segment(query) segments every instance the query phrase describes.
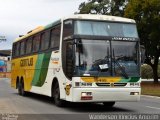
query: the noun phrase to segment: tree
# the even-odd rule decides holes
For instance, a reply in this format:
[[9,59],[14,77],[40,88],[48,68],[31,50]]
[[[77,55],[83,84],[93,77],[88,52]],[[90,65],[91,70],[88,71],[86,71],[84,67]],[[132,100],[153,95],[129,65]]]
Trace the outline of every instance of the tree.
[[88,2],[84,2],[80,4],[79,8],[80,12],[78,13],[83,14],[100,14],[107,15],[122,16],[124,15],[124,10],[127,2],[126,1],[128,0],[110,0],[112,1],[108,0],[88,0]]
[[145,58],[146,56],[145,62],[152,67],[153,73],[154,82],[157,83],[158,81],[158,73],[157,75],[158,67],[158,63],[160,55],[160,36],[159,38],[160,32],[160,1],[158,0],[130,0],[126,7],[125,12],[125,17],[128,17],[136,20],[138,29],[139,36],[141,41],[141,44],[144,45],[145,49]]

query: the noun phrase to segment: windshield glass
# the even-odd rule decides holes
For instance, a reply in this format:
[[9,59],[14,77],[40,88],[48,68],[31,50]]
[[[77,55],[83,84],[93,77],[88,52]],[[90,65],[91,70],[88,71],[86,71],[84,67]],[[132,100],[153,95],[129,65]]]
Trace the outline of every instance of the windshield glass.
[[[136,43],[137,42],[131,42],[113,41],[111,44],[110,41],[104,40],[79,40],[76,45],[75,48],[75,66],[74,75],[77,76],[117,76],[126,77],[126,78],[130,76],[139,76],[138,58],[138,53],[136,52],[138,47]],[[112,51],[110,47],[112,44]],[[111,55],[112,56],[112,60],[111,57]]]
[[74,28],[74,34],[81,35],[87,35],[104,36],[113,36],[117,37],[115,36],[122,37],[131,37],[138,38],[138,36],[136,26],[135,24],[123,23],[117,23],[107,22],[91,21],[75,21]]
[[75,75],[82,76],[110,76],[111,74],[110,53],[110,43],[109,41],[95,40],[79,40],[76,46],[76,52],[75,57],[76,55],[75,65],[76,63],[75,71]]
[[139,66],[138,55],[138,46],[136,42],[128,42],[116,41],[112,41],[112,49],[113,65],[113,72],[115,76],[118,76],[123,75],[124,77],[133,76],[139,76],[139,69],[138,64]]

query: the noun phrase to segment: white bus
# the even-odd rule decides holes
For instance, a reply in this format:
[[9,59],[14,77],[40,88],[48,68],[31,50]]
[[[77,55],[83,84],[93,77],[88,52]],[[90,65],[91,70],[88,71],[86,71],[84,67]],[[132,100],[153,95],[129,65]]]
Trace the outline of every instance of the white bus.
[[77,102],[95,102],[102,103],[106,106],[113,106],[115,102],[124,101],[136,101],[140,100],[140,81],[141,83],[140,74],[140,63],[139,38],[137,32],[135,20],[120,17],[101,15],[77,14],[69,17],[63,18],[46,26],[42,27],[42,26],[29,32],[25,35],[16,39],[13,45],[12,68],[12,73],[11,86],[18,89],[19,95],[25,95],[26,92],[31,92],[48,96],[53,97],[54,101],[57,106],[63,106],[64,101]]

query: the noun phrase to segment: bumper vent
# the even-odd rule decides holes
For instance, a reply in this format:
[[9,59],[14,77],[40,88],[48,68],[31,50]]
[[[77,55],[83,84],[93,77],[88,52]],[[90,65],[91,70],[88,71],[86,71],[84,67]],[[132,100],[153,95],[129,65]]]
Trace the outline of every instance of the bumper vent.
[[122,87],[127,85],[127,83],[96,83],[97,86],[101,86],[112,87]]
[[96,83],[97,86],[106,86],[110,87],[110,83]]

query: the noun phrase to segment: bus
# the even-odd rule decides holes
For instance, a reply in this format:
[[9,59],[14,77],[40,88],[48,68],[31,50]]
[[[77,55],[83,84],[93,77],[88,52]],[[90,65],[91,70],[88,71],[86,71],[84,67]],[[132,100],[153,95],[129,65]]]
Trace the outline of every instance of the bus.
[[40,26],[37,28],[28,32],[27,34],[16,39],[13,44],[12,59],[12,69],[11,86],[17,89],[19,94],[23,96],[26,92],[30,92],[47,96],[52,97],[55,105],[60,106],[64,105],[66,101],[75,102],[82,102],[101,103],[105,106],[112,107],[116,102],[135,101],[139,101],[141,90],[140,85],[141,81],[140,74],[140,43],[137,31],[135,20],[126,18],[104,15],[77,14],[69,17],[65,17],[54,22],[46,26]]

